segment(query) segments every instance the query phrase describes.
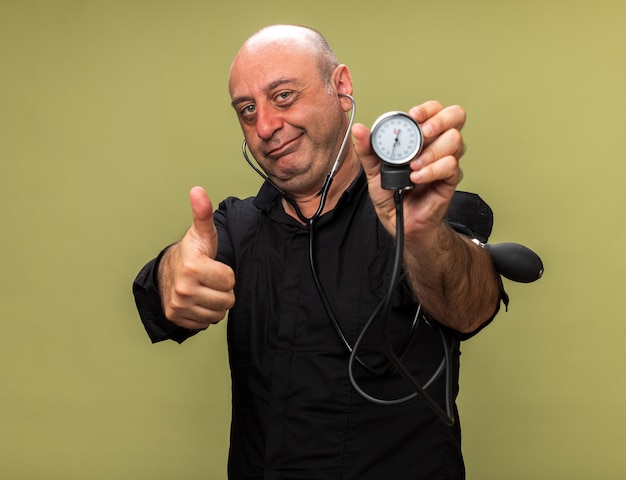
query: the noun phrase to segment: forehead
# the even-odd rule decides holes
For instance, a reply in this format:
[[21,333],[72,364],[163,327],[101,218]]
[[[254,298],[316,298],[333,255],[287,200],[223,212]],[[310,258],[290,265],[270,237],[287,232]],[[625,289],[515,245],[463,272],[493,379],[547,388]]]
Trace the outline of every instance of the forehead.
[[229,88],[232,98],[247,95],[255,95],[265,91],[278,82],[288,82],[306,84],[319,77],[318,58],[310,45],[300,41],[283,39],[270,41],[259,41],[244,45],[235,58],[230,71]]

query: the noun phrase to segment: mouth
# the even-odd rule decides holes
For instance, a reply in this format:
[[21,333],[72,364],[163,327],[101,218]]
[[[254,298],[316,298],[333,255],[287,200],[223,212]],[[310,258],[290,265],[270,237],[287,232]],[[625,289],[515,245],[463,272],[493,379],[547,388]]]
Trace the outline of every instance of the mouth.
[[267,157],[276,160],[297,150],[297,142],[300,137],[297,137],[292,139],[285,142],[281,143],[281,145],[266,152],[265,155]]

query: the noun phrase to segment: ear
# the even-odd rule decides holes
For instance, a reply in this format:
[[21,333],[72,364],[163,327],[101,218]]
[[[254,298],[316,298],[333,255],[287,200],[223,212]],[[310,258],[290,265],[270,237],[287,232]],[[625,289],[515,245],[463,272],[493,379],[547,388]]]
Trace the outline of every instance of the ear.
[[[353,95],[353,86],[350,71],[346,65],[341,64],[335,68],[331,77],[331,81],[335,88],[338,94],[342,94]],[[349,99],[340,96],[339,98],[344,111],[350,111],[353,107],[352,103]]]

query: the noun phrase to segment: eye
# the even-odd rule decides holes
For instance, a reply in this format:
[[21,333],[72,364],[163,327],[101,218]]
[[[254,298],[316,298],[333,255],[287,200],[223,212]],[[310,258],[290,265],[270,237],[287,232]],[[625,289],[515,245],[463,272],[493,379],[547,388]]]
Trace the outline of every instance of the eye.
[[240,110],[242,117],[247,118],[251,117],[255,112],[256,110],[256,105],[254,104],[250,104],[246,105]]
[[277,94],[274,98],[275,103],[278,105],[285,106],[283,105],[288,105],[293,102],[294,98],[293,92],[289,91],[282,91]]

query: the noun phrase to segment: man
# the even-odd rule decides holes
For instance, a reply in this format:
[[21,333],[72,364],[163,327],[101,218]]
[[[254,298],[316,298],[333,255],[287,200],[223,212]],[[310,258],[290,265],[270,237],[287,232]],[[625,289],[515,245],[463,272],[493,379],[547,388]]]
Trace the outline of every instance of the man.
[[[351,385],[348,370],[349,351],[384,296],[393,260],[396,213],[393,191],[382,189],[380,161],[370,149],[368,128],[356,123],[351,130],[354,141],[341,152],[339,166],[327,192],[320,194],[350,126],[347,113],[352,110],[352,81],[348,67],[338,62],[322,35],[305,27],[277,25],[259,31],[244,43],[231,66],[229,90],[248,148],[267,178],[256,197],[244,200],[228,198],[215,213],[206,192],[198,186],[189,192],[194,222],[180,243],[170,246],[140,272],[133,287],[141,317],[152,340],[183,340],[217,322],[229,312],[228,339],[232,384],[232,418],[229,479],[455,479],[464,477],[458,422],[449,427],[421,398],[385,406],[363,399]],[[432,100],[410,110],[410,115],[423,126],[424,150],[411,163],[413,189],[404,193],[404,276],[393,298],[389,330],[393,347],[419,383],[427,382],[442,361],[441,331],[453,346],[485,326],[497,313],[501,295],[500,280],[486,251],[470,241],[475,236],[485,243],[492,223],[449,218],[451,209],[467,211],[466,200],[482,209],[479,218],[489,207],[468,194],[459,201],[455,189],[461,177],[459,160],[465,151],[461,134],[466,114],[459,106],[445,108]],[[404,397],[413,391],[395,369],[389,367],[380,333],[382,319],[375,319],[376,326],[364,335],[353,377],[367,394],[386,401]],[[433,401],[443,406],[458,391],[458,355],[451,355],[452,392],[447,391],[443,376],[427,387]],[[412,329],[411,321],[421,310],[429,320]]]

